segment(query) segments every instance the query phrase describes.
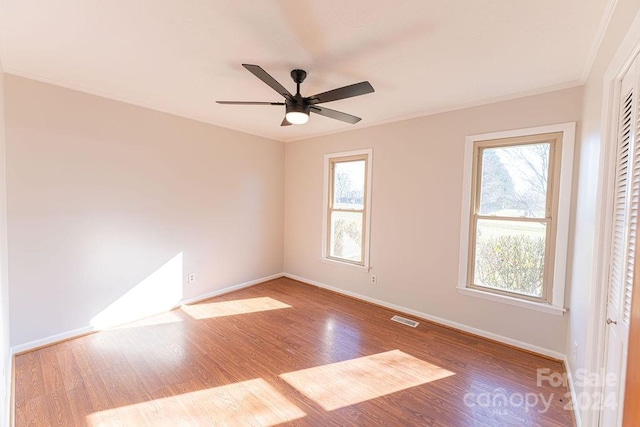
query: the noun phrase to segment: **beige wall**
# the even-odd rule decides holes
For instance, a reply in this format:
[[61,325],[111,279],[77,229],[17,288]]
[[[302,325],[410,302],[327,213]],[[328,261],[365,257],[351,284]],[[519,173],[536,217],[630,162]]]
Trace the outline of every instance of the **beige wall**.
[[9,396],[11,380],[10,353],[10,330],[8,274],[7,273],[7,234],[6,191],[5,182],[6,173],[5,166],[4,97],[4,80],[5,76],[0,67],[0,373],[0,426],[9,426]]
[[[611,62],[640,7],[638,0],[618,0],[606,33],[584,87],[582,121],[582,132],[577,145],[577,154],[579,167],[577,171],[577,185],[578,191],[575,206],[575,235],[573,259],[573,269],[570,273],[574,290],[571,294],[569,320],[566,348],[570,369],[574,373],[579,369],[597,370],[598,366],[588,366],[589,355],[599,351],[597,342],[588,333],[589,324],[600,317],[590,309],[600,303],[596,300],[599,296],[600,279],[594,267],[599,261],[599,257],[603,255],[603,250],[597,246],[595,230],[600,226],[598,214],[597,189],[602,180],[601,157],[605,150],[603,139],[601,133],[605,126],[602,122],[603,100],[603,78]],[[594,425],[595,420],[590,416],[596,413],[583,408],[581,418],[585,425]],[[573,358],[573,345],[577,345],[577,358]],[[584,389],[577,383],[576,392],[581,393]],[[603,209],[609,209],[610,203],[605,202]]]
[[[7,180],[11,321],[11,345],[15,346],[88,327],[94,317],[154,273],[182,252],[182,283],[188,273],[196,273],[196,284],[185,284],[180,291],[185,299],[282,272],[284,144],[277,142],[13,76],[6,75],[6,99]],[[146,302],[150,304],[157,295],[150,294]]]
[[[525,98],[301,141],[286,143],[285,202],[285,272],[354,293],[465,325],[555,352],[564,353],[567,318],[489,301],[459,294],[457,290],[461,214],[464,140],[467,135],[580,120],[582,88],[574,88]],[[370,285],[368,272],[322,262],[320,258],[322,216],[323,154],[369,147],[373,148],[373,166],[371,236],[371,273],[377,275],[378,285]]]

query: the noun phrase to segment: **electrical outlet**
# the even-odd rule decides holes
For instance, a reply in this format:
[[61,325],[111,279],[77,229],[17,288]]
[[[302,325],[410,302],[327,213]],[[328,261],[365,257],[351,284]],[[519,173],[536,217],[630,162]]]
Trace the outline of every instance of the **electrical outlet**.
[[377,276],[375,275],[370,275],[370,283],[374,285],[377,284]]
[[188,274],[188,283],[195,283],[196,280],[195,273],[192,273]]

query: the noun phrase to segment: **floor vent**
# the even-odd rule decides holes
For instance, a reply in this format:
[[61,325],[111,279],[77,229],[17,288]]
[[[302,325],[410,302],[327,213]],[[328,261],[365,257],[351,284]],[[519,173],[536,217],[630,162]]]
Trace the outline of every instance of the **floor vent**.
[[419,324],[420,323],[413,320],[412,320],[399,316],[396,315],[391,318],[393,321],[407,325],[416,328]]

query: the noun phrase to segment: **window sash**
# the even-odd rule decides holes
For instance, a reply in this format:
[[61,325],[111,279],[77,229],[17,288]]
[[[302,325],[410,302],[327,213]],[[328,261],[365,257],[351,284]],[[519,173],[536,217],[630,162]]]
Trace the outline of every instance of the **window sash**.
[[[467,274],[466,287],[472,289],[538,302],[552,303],[553,295],[553,276],[555,256],[554,252],[557,226],[556,216],[557,218],[559,190],[560,166],[560,157],[563,132],[551,133],[482,141],[476,141],[473,146],[473,151],[470,217]],[[542,295],[539,297],[508,290],[498,289],[477,284],[475,278],[477,236],[478,220],[541,223],[546,225]],[[546,195],[545,218],[512,216],[506,215],[502,216],[480,215],[482,180],[482,170],[483,150],[491,148],[501,148],[521,146],[541,143],[549,143],[549,151]]]
[[[328,189],[329,193],[327,210],[326,227],[326,258],[338,261],[361,266],[365,265],[366,248],[368,235],[366,230],[367,220],[368,193],[369,179],[369,154],[356,155],[339,157],[333,157],[329,159],[329,176]],[[335,165],[339,163],[347,163],[355,161],[364,161],[364,176],[363,199],[362,209],[353,209],[335,208],[335,176],[336,170]],[[360,261],[356,261],[349,259],[331,255],[333,246],[334,236],[332,230],[332,220],[334,212],[360,213],[362,217],[361,230]]]
[[365,229],[364,212],[356,211],[341,211],[360,215],[362,219],[360,224],[361,234],[360,238],[361,242],[360,253],[360,260],[355,260],[338,256],[332,255],[333,250],[335,241],[335,236],[333,232],[332,221],[334,217],[333,213],[340,213],[334,210],[329,212],[329,234],[328,249],[327,258],[337,260],[344,262],[351,263],[357,265],[364,265],[364,237]]

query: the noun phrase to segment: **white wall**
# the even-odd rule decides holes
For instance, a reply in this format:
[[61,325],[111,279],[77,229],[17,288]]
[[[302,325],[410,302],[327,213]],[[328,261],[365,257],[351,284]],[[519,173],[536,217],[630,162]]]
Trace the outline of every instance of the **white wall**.
[[4,84],[5,76],[0,67],[0,373],[0,426],[9,426],[9,407],[11,380],[10,330],[9,297],[7,259],[7,219],[5,178],[6,174],[5,163],[5,135],[4,102],[5,97]]
[[[464,140],[468,135],[580,120],[582,88],[574,88],[565,90],[317,138],[287,143],[285,185],[285,269],[288,273],[354,293],[469,326],[560,354],[565,350],[567,317],[548,314],[467,296],[457,292],[462,192]],[[322,216],[323,154],[373,147],[373,166],[371,236],[371,273],[378,275],[378,284],[374,286],[369,283],[367,272],[320,261]]]
[[[284,144],[277,142],[34,81],[6,75],[6,101],[7,183],[11,321],[11,343],[13,347],[89,327],[93,318],[157,270],[182,252],[183,268],[179,292],[186,299],[282,272]],[[196,273],[196,283],[182,286],[190,272]],[[151,293],[143,303],[150,303],[156,296]]]
[[[571,296],[566,348],[570,369],[575,376],[576,370],[588,368],[592,373],[598,366],[586,366],[591,364],[590,355],[599,350],[595,337],[588,335],[588,327],[591,322],[600,320],[599,313],[594,312],[593,308],[599,305],[600,289],[603,284],[597,270],[599,259],[604,253],[604,248],[597,246],[603,242],[597,242],[596,228],[600,227],[597,190],[602,181],[602,156],[605,150],[602,134],[606,124],[602,123],[603,99],[603,78],[612,60],[640,7],[638,0],[618,0],[607,29],[584,88],[582,120],[582,132],[576,147],[578,159],[577,180],[578,191],[575,206],[575,235],[571,277],[573,285]],[[583,425],[596,425],[591,417],[594,413],[583,407],[580,415]],[[573,344],[577,344],[577,358],[573,358]],[[576,391],[579,395],[584,388],[577,383]],[[610,209],[610,202],[603,206],[604,210]]]

